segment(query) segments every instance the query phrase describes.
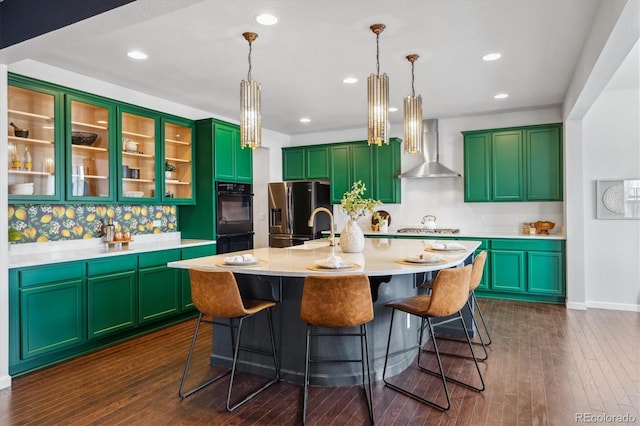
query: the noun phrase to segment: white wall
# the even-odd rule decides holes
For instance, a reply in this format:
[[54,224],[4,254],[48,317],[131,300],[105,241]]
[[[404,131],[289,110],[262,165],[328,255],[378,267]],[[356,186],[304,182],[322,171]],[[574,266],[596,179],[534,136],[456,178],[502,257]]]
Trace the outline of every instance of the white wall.
[[596,201],[595,196],[596,180],[640,179],[640,93],[640,89],[603,92],[592,106],[583,120],[584,170],[584,187],[585,259],[586,303],[588,307],[633,310],[637,310],[640,305],[640,220],[608,220],[596,219]]

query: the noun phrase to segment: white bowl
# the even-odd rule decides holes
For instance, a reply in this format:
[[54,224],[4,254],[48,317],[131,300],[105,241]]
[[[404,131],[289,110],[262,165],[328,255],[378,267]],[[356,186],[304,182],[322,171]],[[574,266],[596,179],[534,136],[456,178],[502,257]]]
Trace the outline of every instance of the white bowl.
[[15,189],[27,189],[32,188],[34,187],[34,183],[32,182],[28,183],[23,183],[11,185],[9,186]]
[[145,196],[143,191],[125,191],[124,194],[125,197],[130,197],[137,198]]

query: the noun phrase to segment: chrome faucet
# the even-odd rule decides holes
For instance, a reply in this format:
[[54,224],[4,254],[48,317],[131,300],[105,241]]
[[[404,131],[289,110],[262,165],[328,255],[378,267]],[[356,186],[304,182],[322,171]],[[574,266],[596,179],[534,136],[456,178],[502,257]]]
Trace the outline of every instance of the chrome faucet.
[[330,218],[330,230],[329,245],[333,247],[335,239],[334,230],[334,221],[332,212],[328,209],[324,207],[318,207],[312,211],[310,217],[308,221],[308,226],[311,227],[313,226],[315,214],[319,212],[324,212],[328,214]]

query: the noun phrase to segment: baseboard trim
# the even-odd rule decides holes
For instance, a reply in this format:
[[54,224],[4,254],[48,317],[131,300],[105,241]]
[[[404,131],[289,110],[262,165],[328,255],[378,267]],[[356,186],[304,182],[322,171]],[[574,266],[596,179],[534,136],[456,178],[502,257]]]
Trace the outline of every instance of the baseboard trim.
[[567,302],[566,305],[567,309],[583,310],[587,310],[587,305],[586,303],[572,302]]
[[11,376],[7,375],[3,376],[0,376],[0,389],[9,388],[11,385]]
[[627,304],[607,302],[591,301],[587,301],[586,304],[587,308],[603,309],[625,311],[640,312],[640,305],[636,304]]

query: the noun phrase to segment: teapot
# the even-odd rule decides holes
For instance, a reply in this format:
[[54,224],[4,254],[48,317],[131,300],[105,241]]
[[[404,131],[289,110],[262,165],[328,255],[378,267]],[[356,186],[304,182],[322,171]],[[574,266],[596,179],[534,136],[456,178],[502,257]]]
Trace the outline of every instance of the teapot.
[[433,230],[436,229],[436,225],[435,220],[436,222],[436,217],[432,215],[427,215],[425,216],[424,216],[421,223],[423,224],[425,228],[429,230]]
[[137,151],[137,147],[139,143],[130,139],[125,139],[123,140],[125,148],[128,151]]

